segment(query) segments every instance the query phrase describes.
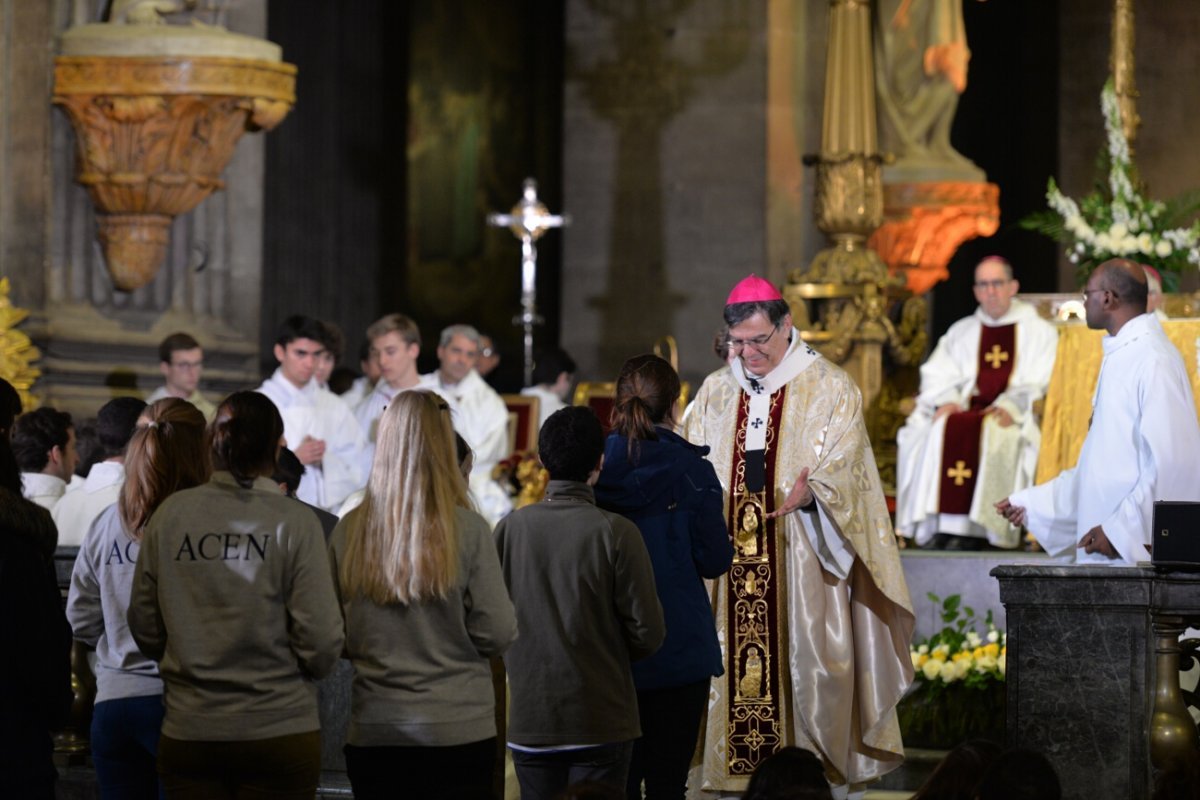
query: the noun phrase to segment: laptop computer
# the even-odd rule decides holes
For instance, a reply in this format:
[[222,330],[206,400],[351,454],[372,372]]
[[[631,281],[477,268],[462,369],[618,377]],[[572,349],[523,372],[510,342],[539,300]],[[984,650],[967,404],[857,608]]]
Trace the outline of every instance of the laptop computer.
[[1156,501],[1154,505],[1151,545],[1151,563],[1156,568],[1200,570],[1200,502],[1182,501]]

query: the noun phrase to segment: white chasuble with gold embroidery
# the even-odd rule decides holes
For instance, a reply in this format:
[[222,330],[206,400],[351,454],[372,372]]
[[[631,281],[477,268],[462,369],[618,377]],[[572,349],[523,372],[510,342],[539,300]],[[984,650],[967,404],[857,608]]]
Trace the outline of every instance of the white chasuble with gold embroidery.
[[[703,731],[701,776],[691,786],[710,791],[742,791],[756,766],[784,745],[798,745],[819,753],[834,784],[863,784],[900,765],[903,751],[894,707],[914,676],[908,650],[914,619],[890,520],[862,419],[860,392],[845,372],[798,343],[769,375],[751,380],[736,362],[706,378],[688,418],[684,435],[694,443],[705,445],[726,493],[726,513],[736,554],[730,572],[713,583],[715,615],[727,674],[713,679],[707,722]],[[816,504],[776,520],[766,517],[783,502],[801,470],[807,466]]]

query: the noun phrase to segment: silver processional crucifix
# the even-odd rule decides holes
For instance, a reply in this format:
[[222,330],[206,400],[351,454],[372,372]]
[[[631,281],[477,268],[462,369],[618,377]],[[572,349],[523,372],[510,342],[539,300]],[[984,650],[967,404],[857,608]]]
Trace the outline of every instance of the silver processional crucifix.
[[514,324],[522,324],[524,331],[524,386],[532,386],[533,360],[533,328],[543,320],[536,312],[536,286],[537,254],[535,242],[549,229],[570,225],[569,215],[552,215],[537,197],[537,185],[535,179],[529,178],[524,181],[522,198],[508,214],[491,213],[487,218],[488,224],[495,227],[507,227],[522,242],[522,313],[514,318]]

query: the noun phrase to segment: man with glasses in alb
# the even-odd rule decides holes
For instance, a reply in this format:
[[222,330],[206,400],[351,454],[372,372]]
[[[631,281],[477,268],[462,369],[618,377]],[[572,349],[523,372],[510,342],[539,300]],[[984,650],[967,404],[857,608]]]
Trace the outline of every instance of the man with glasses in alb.
[[1040,440],[1039,422],[1033,411],[1034,402],[1046,395],[1059,339],[1055,326],[1042,319],[1031,305],[1015,298],[1020,287],[1007,261],[993,255],[975,266],[974,294],[979,306],[974,313],[951,326],[920,370],[921,380],[916,406],[897,436],[896,531],[920,545],[944,549],[1016,548],[1021,530],[994,512],[994,503],[1033,483]]

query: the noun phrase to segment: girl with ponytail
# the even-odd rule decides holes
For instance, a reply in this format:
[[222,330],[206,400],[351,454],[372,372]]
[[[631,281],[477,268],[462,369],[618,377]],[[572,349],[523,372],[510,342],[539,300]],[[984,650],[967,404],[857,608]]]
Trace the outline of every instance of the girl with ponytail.
[[711,465],[704,457],[709,449],[692,445],[672,431],[681,382],[669,363],[653,354],[630,358],[619,373],[610,435],[606,443],[603,465],[595,491],[598,506],[624,515],[638,525],[650,555],[667,629],[666,639],[657,653],[632,665],[643,737],[635,741],[627,788],[629,796],[647,799],[684,796],[688,770],[708,696],[710,678],[724,673],[711,607],[702,580],[717,577],[729,569],[733,554],[724,518],[722,489]]
[[75,562],[66,610],[76,639],[96,650],[95,672],[97,692],[91,727],[91,749],[102,798],[158,798],[159,792],[155,762],[163,711],[163,687],[156,663],[142,654],[130,634],[125,620],[142,534],[151,516],[172,493],[204,483],[210,473],[204,443],[205,417],[192,404],[176,398],[165,398],[145,408],[126,451],[124,482],[117,502],[101,512],[85,536]]
[[157,767],[168,797],[229,798],[253,795],[286,798],[314,797],[320,773],[320,742],[315,681],[331,671],[343,647],[343,633],[319,519],[305,505],[281,494],[272,479],[284,427],[276,407],[264,394],[238,391],[221,402],[208,432],[208,451],[215,469],[209,482],[172,494],[145,523],[129,604],[128,627],[142,652],[158,661],[166,692]]

